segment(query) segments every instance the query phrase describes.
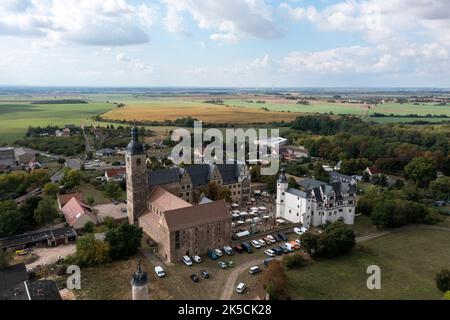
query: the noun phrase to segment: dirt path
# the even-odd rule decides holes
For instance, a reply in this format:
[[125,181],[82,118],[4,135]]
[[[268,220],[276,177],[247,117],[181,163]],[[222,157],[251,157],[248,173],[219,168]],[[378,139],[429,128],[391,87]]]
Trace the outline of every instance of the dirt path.
[[27,269],[31,269],[39,265],[46,265],[54,263],[58,260],[58,256],[64,258],[70,255],[75,253],[76,249],[75,244],[65,245],[56,247],[48,248],[33,248],[32,253],[38,256],[38,259],[30,264],[26,265]]
[[[261,258],[258,258],[236,268],[232,272],[229,276],[224,286],[223,292],[220,298],[222,300],[231,300],[232,296],[235,289],[237,279],[241,273],[246,272],[252,265],[257,265],[261,262]],[[367,235],[356,238],[356,242],[361,242],[374,239],[388,235],[408,230],[421,229],[429,229],[450,232],[450,228],[437,226],[417,225],[409,226]],[[280,260],[282,257],[277,257],[274,259]]]

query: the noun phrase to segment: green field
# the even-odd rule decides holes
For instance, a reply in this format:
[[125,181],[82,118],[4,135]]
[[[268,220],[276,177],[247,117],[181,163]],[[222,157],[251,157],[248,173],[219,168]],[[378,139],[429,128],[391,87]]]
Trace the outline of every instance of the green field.
[[11,143],[21,138],[25,135],[26,131],[29,126],[43,126],[52,125],[63,126],[67,124],[73,124],[79,126],[83,120],[86,124],[90,123],[89,118],[112,109],[116,106],[110,103],[98,102],[90,102],[86,104],[64,104],[36,105],[29,102],[8,102],[0,100],[0,143]]
[[[349,255],[330,260],[322,260],[314,262],[302,268],[287,273],[289,281],[289,292],[293,299],[441,299],[443,295],[436,287],[434,279],[436,273],[450,265],[450,232],[421,229],[416,229],[390,235],[362,243],[362,248]],[[368,290],[366,286],[367,275],[366,270],[369,265],[378,265],[381,269],[381,290]]]

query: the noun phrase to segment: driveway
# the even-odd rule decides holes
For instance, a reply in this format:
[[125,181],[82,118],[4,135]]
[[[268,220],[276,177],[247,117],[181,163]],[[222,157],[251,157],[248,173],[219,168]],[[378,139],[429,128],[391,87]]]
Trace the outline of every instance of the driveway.
[[39,257],[38,259],[30,264],[26,265],[27,269],[32,269],[39,265],[47,265],[55,263],[58,259],[60,257],[64,258],[76,252],[76,248],[75,244],[69,244],[67,245],[62,245],[57,247],[45,248],[33,248],[32,253]]

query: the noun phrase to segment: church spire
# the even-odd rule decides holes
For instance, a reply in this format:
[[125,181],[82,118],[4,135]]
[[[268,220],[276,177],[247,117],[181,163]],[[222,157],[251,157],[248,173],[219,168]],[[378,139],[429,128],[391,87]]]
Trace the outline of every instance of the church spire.
[[127,147],[127,153],[130,155],[140,155],[144,154],[144,149],[143,145],[139,142],[139,135],[137,127],[135,123],[133,127],[131,130],[131,140]]

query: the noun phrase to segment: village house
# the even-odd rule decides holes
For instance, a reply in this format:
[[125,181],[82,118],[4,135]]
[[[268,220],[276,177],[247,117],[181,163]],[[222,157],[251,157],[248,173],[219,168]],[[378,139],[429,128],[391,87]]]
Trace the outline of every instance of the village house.
[[120,168],[113,168],[105,170],[105,172],[104,177],[106,181],[113,181],[118,182],[125,181],[126,175],[126,168],[122,167]]
[[72,227],[77,230],[83,229],[88,222],[93,222],[91,223],[97,224],[97,219],[92,207],[89,206],[82,201],[77,198],[78,197],[73,196],[62,208],[61,212],[65,217],[67,223]]

